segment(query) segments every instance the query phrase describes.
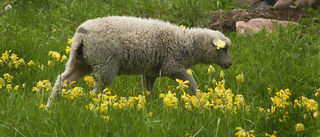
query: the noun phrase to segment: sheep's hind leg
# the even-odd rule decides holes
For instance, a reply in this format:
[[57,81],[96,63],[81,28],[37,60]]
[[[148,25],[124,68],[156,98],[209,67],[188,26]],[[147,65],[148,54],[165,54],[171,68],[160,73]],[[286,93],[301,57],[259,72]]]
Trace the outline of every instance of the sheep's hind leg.
[[[58,98],[59,94],[59,90],[63,87],[63,84],[67,84],[67,85],[71,83],[73,81],[75,81],[79,79],[89,73],[90,71],[89,67],[85,64],[77,64],[76,66],[72,66],[67,64],[66,70],[62,74],[58,76],[54,86],[51,94],[46,105],[46,107],[50,107],[50,102],[51,104],[54,99]],[[66,80],[66,83],[65,82]]]
[[97,94],[102,90],[103,90],[107,87],[110,86],[118,72],[119,68],[115,61],[109,60],[108,63],[104,64],[96,65],[93,69],[94,76],[96,83],[95,81],[95,86],[93,90],[93,92]]

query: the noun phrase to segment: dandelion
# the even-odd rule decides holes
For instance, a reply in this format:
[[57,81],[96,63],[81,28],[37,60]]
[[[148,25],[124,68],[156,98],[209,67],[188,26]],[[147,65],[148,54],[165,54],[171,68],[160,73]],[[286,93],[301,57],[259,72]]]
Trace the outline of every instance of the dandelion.
[[236,80],[240,82],[244,82],[244,75],[242,74],[240,74],[236,76]]
[[35,64],[33,60],[30,61],[26,64],[30,67],[34,65]]
[[208,69],[208,73],[210,74],[215,72],[215,69],[211,64]]
[[306,129],[305,128],[303,124],[301,123],[297,123],[295,126],[296,132],[302,131]]
[[217,48],[219,51],[220,48],[224,48],[226,44],[226,43],[220,40],[218,40]]

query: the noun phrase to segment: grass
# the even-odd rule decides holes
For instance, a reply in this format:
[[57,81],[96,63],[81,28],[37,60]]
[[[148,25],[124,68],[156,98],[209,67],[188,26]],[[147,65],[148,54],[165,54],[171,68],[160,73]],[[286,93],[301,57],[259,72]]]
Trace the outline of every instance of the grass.
[[[9,62],[15,62],[12,58],[6,63],[2,57],[3,62],[0,66],[0,83],[4,84],[0,91],[0,136],[7,136],[241,136],[241,134],[259,136],[273,135],[280,136],[319,136],[320,132],[318,110],[319,96],[320,67],[320,57],[319,16],[311,9],[306,9],[308,17],[302,20],[300,26],[279,27],[279,33],[269,33],[264,31],[246,36],[238,35],[234,33],[227,34],[233,44],[230,52],[234,66],[227,70],[220,69],[217,65],[213,65],[215,72],[208,74],[208,65],[197,65],[192,67],[193,75],[198,84],[198,88],[202,91],[201,97],[203,105],[208,101],[216,106],[209,107],[197,107],[197,100],[186,95],[192,92],[188,89],[175,89],[180,84],[163,76],[158,79],[155,86],[155,93],[145,102],[138,96],[143,94],[141,84],[140,76],[117,76],[110,89],[111,95],[103,98],[90,95],[92,88],[83,78],[74,85],[78,87],[83,87],[83,91],[76,98],[72,99],[71,90],[76,91],[74,87],[70,87],[70,93],[63,96],[49,108],[42,108],[40,104],[45,104],[50,93],[50,86],[64,69],[66,61],[60,62],[48,55],[49,51],[55,51],[60,54],[67,55],[65,50],[78,25],[88,19],[112,15],[121,15],[156,18],[189,27],[205,27],[213,11],[220,9],[227,10],[240,6],[232,1],[201,0],[147,1],[130,1],[126,0],[105,2],[97,0],[93,1],[31,0],[29,1],[18,1],[8,13],[0,16],[0,53],[8,51],[10,56],[14,54],[24,59],[26,65],[19,64],[18,68],[10,67]],[[119,97],[123,97],[127,100],[133,96],[133,107],[125,106],[121,109],[119,104],[123,103]],[[244,82],[238,81],[235,77],[243,73]],[[214,78],[217,82],[224,81],[224,85],[217,85],[212,82]],[[107,100],[111,104],[106,105],[105,110],[100,106]],[[49,84],[41,85],[42,80],[48,80]],[[8,81],[5,74],[12,76],[12,80]],[[194,103],[189,111],[187,103]],[[34,61],[34,65],[29,66],[27,62]],[[117,100],[109,99],[117,94]],[[52,61],[54,65],[48,65],[48,61]],[[220,76],[221,71],[225,73],[224,77]],[[168,94],[169,90],[177,95]],[[210,87],[217,92],[209,91]],[[4,9],[5,5],[1,5],[0,9]],[[248,6],[240,4],[242,8]],[[158,98],[161,94],[165,98]],[[221,92],[222,96],[216,96]],[[303,130],[299,123],[303,124]]]

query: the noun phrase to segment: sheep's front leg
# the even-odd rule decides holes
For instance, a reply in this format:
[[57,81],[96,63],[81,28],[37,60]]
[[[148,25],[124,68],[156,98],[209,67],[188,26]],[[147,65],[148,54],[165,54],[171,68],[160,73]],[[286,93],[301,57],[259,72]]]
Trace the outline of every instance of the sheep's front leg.
[[143,77],[143,82],[144,86],[146,89],[146,90],[151,92],[151,95],[153,93],[154,89],[154,84],[157,77],[155,77],[143,75],[142,79]]
[[174,80],[179,79],[185,81],[189,80],[189,84],[190,89],[196,97],[197,89],[197,84],[193,77],[189,75],[184,67],[180,65],[176,65],[175,63],[168,63],[168,64],[164,66],[161,70],[164,75],[169,77]]

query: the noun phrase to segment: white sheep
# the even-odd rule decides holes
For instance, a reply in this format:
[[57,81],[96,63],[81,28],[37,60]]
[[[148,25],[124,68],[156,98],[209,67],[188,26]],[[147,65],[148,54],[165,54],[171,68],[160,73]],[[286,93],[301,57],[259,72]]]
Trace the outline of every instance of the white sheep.
[[[92,72],[96,83],[93,92],[97,94],[102,90],[111,85],[112,82],[117,74],[132,75],[142,74],[146,89],[152,93],[154,89],[154,83],[157,77],[166,76],[175,79],[180,79],[184,81],[188,80],[191,91],[196,95],[197,85],[195,81],[186,71],[187,68],[199,63],[209,64],[214,63],[225,69],[229,68],[232,63],[227,49],[231,46],[230,40],[218,31],[198,28],[187,29],[179,27],[170,23],[152,19],[146,19],[131,17],[111,16],[89,20],[80,25],[74,36],[70,53],[70,57],[67,63],[65,72],[58,76],[51,95],[46,106],[49,107],[52,100],[58,97],[61,88],[65,81],[69,83],[77,80]],[[217,47],[218,42],[224,44]]]

